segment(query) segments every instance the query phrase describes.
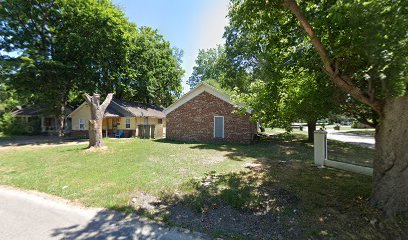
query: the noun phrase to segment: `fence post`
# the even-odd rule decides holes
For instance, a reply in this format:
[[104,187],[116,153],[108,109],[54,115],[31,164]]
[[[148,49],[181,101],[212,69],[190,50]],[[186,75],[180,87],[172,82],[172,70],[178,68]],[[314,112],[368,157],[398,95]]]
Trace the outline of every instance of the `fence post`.
[[315,165],[320,166],[324,166],[324,160],[328,159],[327,158],[327,132],[323,130],[319,130],[314,132],[314,159]]

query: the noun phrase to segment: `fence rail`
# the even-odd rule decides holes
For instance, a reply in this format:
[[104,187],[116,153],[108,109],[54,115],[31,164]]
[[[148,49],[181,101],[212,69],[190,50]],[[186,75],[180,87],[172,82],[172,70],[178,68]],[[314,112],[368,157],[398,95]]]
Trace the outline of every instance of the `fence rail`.
[[366,175],[373,176],[373,168],[354,164],[337,161],[329,160],[328,154],[327,141],[327,132],[323,130],[323,131],[319,130],[314,132],[314,159],[315,165],[323,167],[326,166],[347,171],[353,172]]

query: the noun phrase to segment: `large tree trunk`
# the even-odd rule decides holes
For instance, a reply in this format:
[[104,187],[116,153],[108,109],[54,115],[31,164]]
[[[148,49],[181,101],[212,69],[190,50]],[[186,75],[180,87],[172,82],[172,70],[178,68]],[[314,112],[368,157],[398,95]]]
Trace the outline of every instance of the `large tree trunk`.
[[99,120],[90,120],[89,123],[89,147],[101,147],[103,146],[102,135],[102,119],[97,119]]
[[99,148],[103,147],[102,132],[102,126],[103,116],[105,112],[107,107],[110,103],[113,95],[111,92],[106,98],[102,105],[100,105],[100,98],[99,94],[94,94],[92,97],[87,94],[84,94],[83,96],[90,107],[91,113],[91,118],[89,122],[89,148]]
[[391,101],[386,102],[379,126],[377,127],[376,140],[376,157],[374,163],[374,177],[373,192],[371,202],[377,207],[384,210],[389,215],[394,215],[399,212],[408,211],[408,122],[408,95],[396,98]]
[[341,74],[338,62],[330,58],[328,52],[316,34],[310,23],[297,4],[295,0],[283,0],[283,6],[291,11],[296,17],[302,27],[308,35],[313,46],[320,57],[324,65],[323,69],[333,82],[340,88],[351,95],[355,99],[371,107],[376,113],[380,114],[380,123],[377,127],[376,134],[376,156],[374,162],[373,191],[371,200],[374,205],[382,210],[389,215],[394,215],[398,213],[408,211],[408,110],[408,92],[402,97],[398,97],[384,102],[374,96],[373,92],[365,92],[352,82],[350,77]]
[[318,121],[310,121],[312,122],[307,122],[308,132],[308,142],[313,142],[314,140],[314,133],[316,130],[316,122]]
[[58,134],[59,137],[63,137],[64,135],[65,116],[65,108],[66,102],[62,103],[60,107],[58,116],[56,120],[57,122],[56,121],[57,126]]
[[65,116],[64,115],[60,115],[58,118],[58,135],[59,137],[63,137],[64,135],[65,118]]

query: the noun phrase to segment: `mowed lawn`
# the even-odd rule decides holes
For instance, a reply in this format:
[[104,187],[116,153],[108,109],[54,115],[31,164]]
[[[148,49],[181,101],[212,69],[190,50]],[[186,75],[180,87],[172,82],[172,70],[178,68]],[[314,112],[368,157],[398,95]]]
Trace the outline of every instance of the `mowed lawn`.
[[[90,152],[85,150],[85,145],[34,148],[18,147],[11,150],[0,150],[0,184],[49,193],[90,206],[132,211],[136,206],[131,200],[141,195],[161,199],[156,210],[141,205],[137,212],[168,223],[207,233],[214,237],[233,239],[386,239],[403,238],[408,235],[408,217],[402,216],[392,219],[385,218],[381,213],[369,205],[369,198],[371,191],[371,177],[327,168],[323,169],[316,168],[313,164],[313,146],[305,141],[303,136],[275,135],[250,145],[228,144],[190,144],[160,140],[120,139],[110,139],[105,141],[109,149],[99,152]],[[343,147],[363,159],[367,150],[354,145],[341,144],[336,148],[340,153]]]
[[104,141],[109,149],[99,152],[90,152],[85,150],[86,145],[65,146],[42,148],[18,148],[0,151],[0,184],[9,185],[25,189],[35,190],[52,194],[83,203],[87,206],[114,207],[126,206],[130,198],[135,191],[141,191],[158,196],[161,192],[172,191],[178,191],[183,184],[193,178],[203,176],[205,172],[214,171],[222,173],[242,170],[244,162],[252,160],[249,158],[238,161],[228,158],[227,152],[219,151],[215,149],[201,149],[199,144],[175,144],[157,141],[134,139],[109,139]]

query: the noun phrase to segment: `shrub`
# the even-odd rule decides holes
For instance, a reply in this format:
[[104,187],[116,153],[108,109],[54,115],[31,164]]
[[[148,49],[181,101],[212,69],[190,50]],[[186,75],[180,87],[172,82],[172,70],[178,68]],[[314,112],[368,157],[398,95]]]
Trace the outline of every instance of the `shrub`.
[[39,134],[41,129],[40,128],[41,122],[40,124],[40,119],[31,119],[31,122],[25,123],[23,123],[19,121],[10,113],[5,113],[0,116],[0,132],[1,132],[12,135],[36,134]]

